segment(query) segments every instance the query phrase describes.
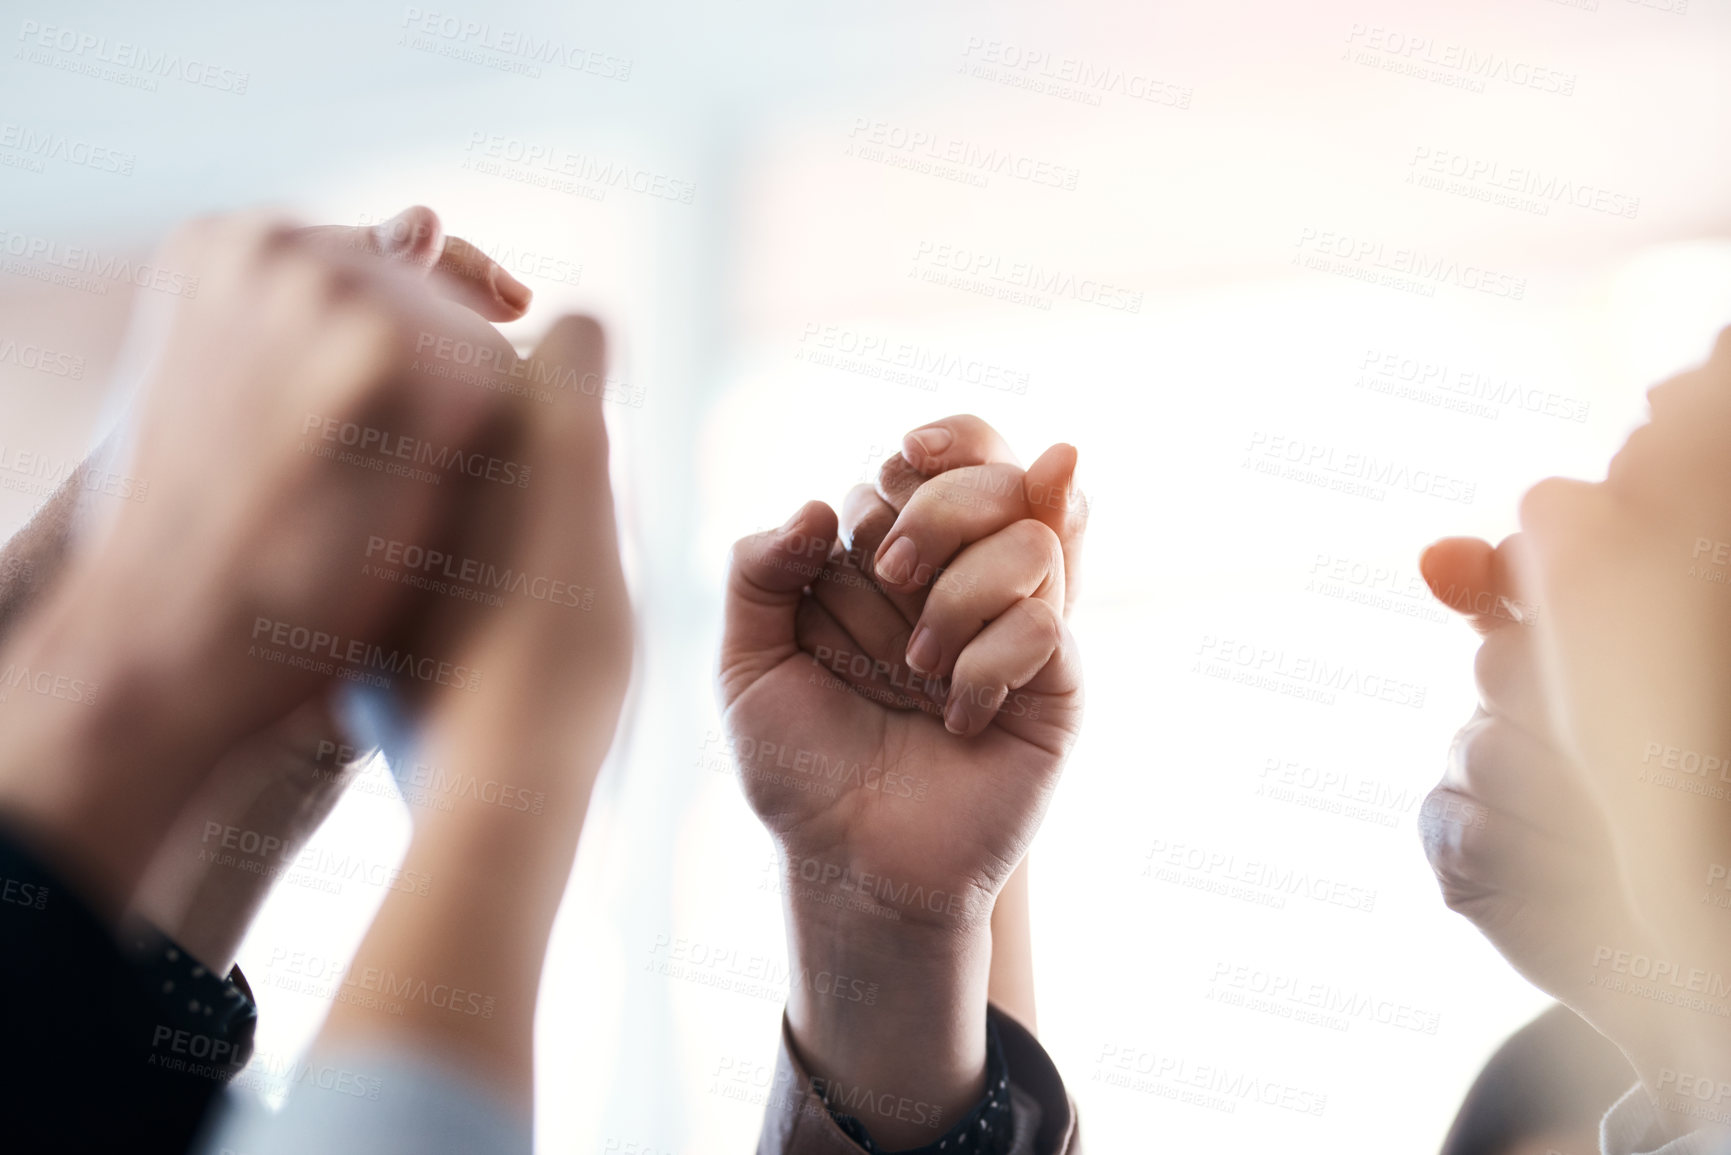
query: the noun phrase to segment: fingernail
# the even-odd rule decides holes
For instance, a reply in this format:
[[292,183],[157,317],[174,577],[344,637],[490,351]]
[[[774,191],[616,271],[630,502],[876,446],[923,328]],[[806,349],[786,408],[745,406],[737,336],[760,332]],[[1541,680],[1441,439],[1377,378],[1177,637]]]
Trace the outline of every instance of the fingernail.
[[778,530],[778,533],[787,533],[793,530],[801,519],[804,509],[803,505],[788,518]]
[[903,583],[909,580],[914,571],[917,556],[917,552],[913,542],[908,537],[900,537],[881,555],[876,568],[878,573],[894,583]]
[[495,263],[492,267],[490,275],[491,287],[496,297],[507,306],[518,311],[526,310],[532,298],[532,290],[503,268]]
[[926,460],[937,457],[953,443],[953,436],[949,430],[941,426],[934,426],[908,433],[904,438],[902,454],[908,464],[923,468]]
[[928,674],[935,669],[941,657],[941,649],[935,636],[929,628],[922,625],[916,631],[912,637],[905,656],[908,666],[917,673]]
[[961,700],[957,699],[949,704],[945,712],[944,721],[946,730],[953,734],[961,735],[965,733],[967,728],[966,710]]

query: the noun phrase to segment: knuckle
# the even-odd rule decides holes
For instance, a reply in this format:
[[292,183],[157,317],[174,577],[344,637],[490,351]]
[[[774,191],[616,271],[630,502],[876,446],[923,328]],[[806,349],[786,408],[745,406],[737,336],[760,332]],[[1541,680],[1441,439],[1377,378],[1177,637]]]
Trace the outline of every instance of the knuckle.
[[1024,601],[1025,610],[1033,636],[1043,644],[1049,644],[1054,650],[1063,642],[1065,627],[1058,609],[1044,599],[1030,598]]
[[1006,529],[1019,550],[1025,551],[1030,557],[1041,557],[1050,572],[1062,573],[1063,555],[1062,541],[1051,527],[1041,521],[1031,518],[1022,518]]
[[892,504],[904,499],[920,487],[925,479],[898,453],[885,459],[880,465],[878,471],[877,492]]
[[[555,322],[536,350],[536,357],[563,363],[580,359],[599,361],[603,355],[605,336],[603,327],[594,317],[582,314],[565,314]],[[490,267],[492,263],[489,257],[484,267]]]
[[1518,519],[1523,531],[1537,538],[1545,537],[1567,518],[1576,503],[1576,499],[1589,484],[1557,477],[1542,480],[1531,487],[1520,498],[1518,506]]
[[431,243],[441,230],[441,222],[436,212],[428,206],[418,204],[409,207],[395,217],[374,227],[378,234],[395,251],[414,252]]

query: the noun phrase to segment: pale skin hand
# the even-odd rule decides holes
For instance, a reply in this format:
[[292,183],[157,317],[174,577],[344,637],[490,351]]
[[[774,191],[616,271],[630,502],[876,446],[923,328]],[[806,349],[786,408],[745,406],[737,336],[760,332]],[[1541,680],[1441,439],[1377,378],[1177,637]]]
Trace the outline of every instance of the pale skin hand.
[[1467,917],[1525,978],[1574,1010],[1613,1040],[1644,1053],[1651,1045],[1650,1007],[1601,983],[1610,973],[1603,951],[1642,951],[1651,945],[1619,878],[1608,826],[1580,768],[1562,751],[1539,679],[1535,628],[1527,621],[1538,609],[1521,583],[1523,543],[1517,534],[1496,547],[1473,539],[1445,539],[1426,550],[1420,571],[1445,605],[1479,607],[1465,618],[1484,638],[1475,666],[1481,706],[1453,739],[1443,779],[1424,801],[1419,820],[1420,835],[1448,907]]
[[[515,510],[511,531],[482,555],[514,571],[564,581],[590,593],[589,609],[519,595],[481,611],[466,636],[463,661],[488,673],[478,692],[444,691],[429,701],[418,754],[447,773],[499,778],[547,797],[539,814],[491,804],[473,795],[458,798],[453,809],[419,814],[404,869],[431,880],[426,894],[395,890],[388,894],[348,973],[388,973],[475,995],[491,1008],[479,1014],[408,999],[400,1016],[341,1001],[333,1009],[319,1043],[324,1047],[381,1043],[435,1055],[487,1082],[527,1113],[533,1092],[533,1019],[547,939],[570,873],[592,787],[617,725],[630,676],[633,633],[630,606],[620,563],[608,466],[608,444],[598,391],[563,396],[548,410],[529,414],[531,435],[522,451],[534,470],[531,487],[504,495]],[[605,354],[600,326],[585,318],[568,318],[555,327],[535,353],[536,359],[600,381]],[[452,603],[449,613],[478,615],[464,603]]]
[[[1072,492],[1074,450],[1055,446],[1024,475],[996,434],[975,418],[952,418],[914,433],[872,489],[851,493],[840,518],[820,503],[807,504],[783,529],[744,540],[734,547],[719,684],[729,736],[740,755],[746,795],[777,840],[786,868],[787,915],[794,974],[831,972],[878,984],[875,1004],[857,1005],[796,982],[787,1011],[796,1046],[815,1076],[927,1104],[952,1121],[981,1095],[993,904],[1028,848],[1081,719],[1079,667],[1064,620],[1066,572],[1078,555],[1083,518]],[[822,757],[863,772],[830,795],[793,788],[787,770],[752,753],[774,747],[789,763]],[[892,1148],[930,1141],[932,1130],[902,1119],[864,1119],[877,1140]],[[897,565],[894,589],[878,583],[879,560],[899,539],[913,542],[914,563]],[[883,790],[865,784],[866,770],[882,772]],[[898,899],[916,887],[924,902]]]
[[1632,434],[1600,484],[1551,479],[1534,487],[1522,502],[1521,516],[1534,560],[1534,577],[1550,615],[1541,630],[1548,690],[1567,741],[1605,807],[1630,883],[1671,951],[1724,958],[1731,930],[1701,918],[1700,896],[1708,865],[1731,853],[1731,807],[1699,794],[1654,787],[1649,780],[1670,748],[1717,754],[1731,741],[1731,716],[1722,706],[1731,680],[1731,602],[1723,585],[1708,579],[1719,544],[1731,540],[1731,463],[1720,447],[1731,426],[1731,341],[1724,336],[1711,363],[1651,391],[1652,421]]
[[[350,736],[333,716],[328,695],[318,693],[282,720],[227,751],[176,821],[175,827],[153,858],[129,914],[161,930],[215,974],[227,973],[249,925],[266,900],[277,876],[217,865],[198,853],[211,847],[210,823],[275,839],[278,847],[269,857],[276,865],[290,863],[334,807],[349,779],[373,751],[361,750],[345,764],[328,754],[329,747],[351,748]],[[424,272],[433,291],[495,322],[520,318],[532,294],[509,273],[459,237],[447,237],[434,211],[417,206],[375,226],[364,228],[321,226],[300,230],[300,239],[314,247],[376,255]]]
[[[1731,864],[1731,802],[1695,789],[1680,752],[1693,750],[1702,761],[1731,749],[1731,600],[1722,579],[1731,533],[1731,464],[1721,448],[1731,429],[1731,334],[1722,334],[1709,363],[1650,391],[1651,422],[1632,434],[1600,484],[1550,480],[1532,489],[1521,504],[1522,526],[1531,542],[1536,582],[1548,616],[1540,628],[1545,681],[1570,750],[1603,808],[1629,889],[1651,932],[1651,958],[1676,977],[1654,981],[1675,994],[1723,1003],[1708,981],[1731,955],[1731,922],[1713,902],[1716,866]],[[1664,1034],[1636,1064],[1644,1085],[1674,1134],[1724,1121],[1719,1088],[1731,1085],[1731,1028],[1712,1010],[1679,1006],[1650,1013]],[[1689,1091],[1701,1084],[1713,1089],[1716,1121],[1687,1113],[1702,1104]]]
[[408,352],[421,332],[455,333],[504,351],[509,346],[471,312],[433,297],[414,273],[358,245],[311,244],[293,229],[257,218],[220,218],[183,229],[163,259],[202,278],[199,298],[178,301],[167,340],[148,386],[135,471],[152,483],[148,501],[126,505],[105,532],[76,549],[46,597],[6,646],[4,660],[99,686],[95,704],[13,694],[0,747],[0,806],[54,851],[93,905],[118,918],[175,817],[226,752],[320,690],[320,677],[247,658],[251,625],[260,617],[296,622],[351,638],[382,629],[405,599],[384,583],[357,581],[355,559],[372,533],[408,539],[440,531],[466,486],[433,487],[336,465],[301,453],[302,416],[311,411],[443,445],[464,446],[491,427],[497,403],[468,387],[407,371]]
[[[1722,799],[1664,785],[1664,749],[1722,752],[1731,738],[1724,691],[1731,682],[1731,621],[1725,588],[1690,572],[1692,563],[1710,569],[1712,542],[1731,540],[1731,476],[1716,443],[1731,426],[1724,339],[1714,363],[1653,391],[1653,423],[1633,435],[1603,483],[1544,481],[1523,500],[1520,545],[1529,599],[1542,607],[1535,629],[1504,626],[1489,635],[1478,667],[1519,701],[1520,727],[1498,717],[1480,725],[1482,745],[1499,751],[1483,761],[1482,790],[1526,795],[1520,838],[1505,837],[1501,855],[1476,855],[1497,888],[1508,887],[1520,863],[1552,856],[1548,869],[1557,886],[1519,903],[1490,901],[1495,918],[1468,911],[1516,966],[1582,1014],[1625,1052],[1673,1134],[1702,1126],[1678,1080],[1705,1080],[1710,1087],[1731,1080],[1731,1033],[1713,1013],[1613,989],[1619,976],[1606,948],[1668,967],[1676,982],[1648,975],[1654,989],[1708,998],[1699,979],[1720,969],[1731,939],[1723,912],[1701,900],[1711,883],[1711,866],[1731,858],[1731,818]],[[1469,542],[1450,545],[1455,566],[1488,571],[1489,546]],[[1520,653],[1486,659],[1508,633],[1522,634]],[[1576,844],[1572,857],[1542,848],[1546,836]],[[1625,986],[1640,985],[1625,968],[1620,977]]]

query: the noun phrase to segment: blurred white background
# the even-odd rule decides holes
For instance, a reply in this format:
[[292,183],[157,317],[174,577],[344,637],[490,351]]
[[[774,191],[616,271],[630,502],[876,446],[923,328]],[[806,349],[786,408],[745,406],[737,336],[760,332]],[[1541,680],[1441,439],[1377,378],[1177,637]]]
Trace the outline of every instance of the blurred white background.
[[[1079,1100],[1091,1149],[1433,1152],[1467,1086],[1497,1042],[1546,1003],[1441,903],[1414,836],[1416,809],[1471,702],[1471,635],[1419,596],[1415,557],[1435,536],[1508,533],[1521,490],[1548,473],[1598,476],[1660,377],[1701,357],[1731,311],[1730,12],[1723,0],[1399,0],[881,4],[302,3],[261,6],[6,0],[0,25],[0,341],[34,339],[86,359],[81,379],[0,362],[0,445],[73,463],[98,437],[126,286],[48,284],[43,244],[140,253],[188,215],[267,202],[333,224],[371,222],[420,201],[531,284],[538,301],[511,335],[525,345],[563,309],[596,310],[613,328],[615,367],[642,402],[609,407],[644,650],[629,727],[601,783],[549,963],[538,1046],[540,1150],[684,1155],[751,1148],[775,1051],[781,999],[744,980],[786,974],[769,843],[741,801],[720,747],[710,684],[726,546],[817,496],[836,502],[915,426],[954,411],[980,413],[1030,460],[1051,440],[1076,443],[1094,512],[1077,627],[1091,679],[1087,729],[1033,855],[1041,1034]],[[282,886],[241,955],[263,1005],[257,1065],[266,1090],[314,1035],[329,1004],[286,988],[311,959],[340,967],[383,893],[353,880],[337,892]],[[1176,1080],[1116,1087],[1103,1078],[1123,1055],[1220,1068],[1304,1092],[1313,1115],[1242,1101],[1231,1111],[1175,1101]],[[318,837],[319,849],[393,862],[407,843],[408,817],[377,767]],[[1265,903],[1198,890],[1230,858],[1345,886],[1368,911],[1266,888]],[[1350,1009],[1321,1024],[1232,1004],[1234,973],[1325,986]],[[1308,660],[1401,684],[1405,706],[1342,688],[1309,701],[1289,672]],[[40,496],[39,479],[0,475],[0,524],[19,526]],[[158,70],[112,59],[121,41],[205,67]],[[512,53],[525,37],[560,45],[577,69]],[[1203,866],[1144,876],[1155,852]],[[618,183],[547,172],[565,164],[624,175]],[[687,979],[656,973],[681,939]],[[910,346],[924,370],[897,376],[893,351]],[[1247,660],[1273,682],[1232,681]],[[71,304],[78,327],[45,327]]]

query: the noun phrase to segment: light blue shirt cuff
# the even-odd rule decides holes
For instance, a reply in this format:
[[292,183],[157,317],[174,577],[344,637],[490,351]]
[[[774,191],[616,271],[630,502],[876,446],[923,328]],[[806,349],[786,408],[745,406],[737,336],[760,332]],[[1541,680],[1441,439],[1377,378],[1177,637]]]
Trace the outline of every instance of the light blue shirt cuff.
[[[506,1104],[473,1077],[416,1054],[392,1049],[341,1049],[314,1054],[286,1073],[292,1084],[281,1112],[272,1112],[252,1093],[232,1088],[197,1150],[203,1155],[417,1155],[468,1155],[474,1151],[500,1155],[532,1155],[532,1124],[525,1113]],[[234,1082],[246,1086],[244,1071]]]

